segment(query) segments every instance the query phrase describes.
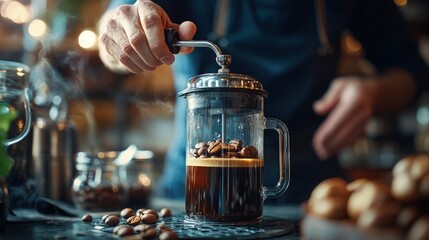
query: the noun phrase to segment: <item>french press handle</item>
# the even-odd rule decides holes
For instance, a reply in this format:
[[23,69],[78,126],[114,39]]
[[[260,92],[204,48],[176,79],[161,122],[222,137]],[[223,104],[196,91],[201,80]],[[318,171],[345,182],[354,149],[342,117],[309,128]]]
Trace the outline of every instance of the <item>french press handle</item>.
[[178,54],[180,51],[180,46],[174,45],[172,44],[180,41],[180,39],[177,31],[171,28],[165,28],[164,31],[165,39],[168,47],[171,53],[176,54]]
[[207,47],[211,49],[215,52],[216,56],[216,60],[217,64],[222,68],[217,71],[220,73],[228,73],[229,71],[228,66],[232,63],[232,59],[231,55],[223,54],[221,50],[218,46],[211,42],[207,41],[197,41],[193,40],[189,41],[184,41],[180,40],[179,35],[177,31],[171,28],[164,29],[165,40],[168,47],[170,51],[174,54],[180,53],[180,47]]

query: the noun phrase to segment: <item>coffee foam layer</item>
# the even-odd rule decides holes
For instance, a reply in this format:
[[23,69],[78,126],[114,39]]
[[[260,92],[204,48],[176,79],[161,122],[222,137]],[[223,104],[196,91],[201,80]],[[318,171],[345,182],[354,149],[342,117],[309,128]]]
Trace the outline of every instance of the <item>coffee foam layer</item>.
[[186,165],[189,166],[213,167],[260,167],[264,166],[264,162],[262,159],[240,158],[188,158],[186,161]]

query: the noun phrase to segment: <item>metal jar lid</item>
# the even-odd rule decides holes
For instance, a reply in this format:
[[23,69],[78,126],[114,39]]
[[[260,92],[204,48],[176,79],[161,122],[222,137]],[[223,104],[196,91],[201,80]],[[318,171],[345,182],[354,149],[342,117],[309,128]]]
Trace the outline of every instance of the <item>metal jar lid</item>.
[[178,93],[179,96],[186,97],[187,94],[192,93],[208,91],[243,91],[248,92],[266,97],[268,93],[263,88],[262,84],[251,76],[241,74],[227,73],[222,72],[218,73],[210,73],[198,75],[193,77],[189,80],[187,84],[187,88]]

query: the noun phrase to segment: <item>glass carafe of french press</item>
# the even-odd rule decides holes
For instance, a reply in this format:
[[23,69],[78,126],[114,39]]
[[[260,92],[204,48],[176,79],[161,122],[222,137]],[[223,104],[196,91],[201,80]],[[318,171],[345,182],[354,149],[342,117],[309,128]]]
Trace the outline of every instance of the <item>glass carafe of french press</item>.
[[[262,84],[251,76],[229,73],[228,66],[231,62],[231,56],[222,54],[221,50],[214,44],[206,41],[180,41],[170,32],[166,35],[172,52],[178,52],[177,47],[185,46],[189,47],[209,47],[217,54],[216,61],[221,67],[217,73],[208,73],[192,77],[187,84],[187,88],[180,92],[179,96],[185,97],[187,101],[186,178],[186,209],[187,217],[193,220],[203,221],[207,220],[222,221],[258,221],[262,219],[263,201],[268,197],[276,197],[284,193],[289,183],[289,135],[285,124],[277,119],[264,118],[264,100],[267,96],[267,92],[263,88]],[[275,187],[264,187],[263,182],[264,154],[263,143],[264,129],[275,129],[279,135],[279,165],[280,177]]]

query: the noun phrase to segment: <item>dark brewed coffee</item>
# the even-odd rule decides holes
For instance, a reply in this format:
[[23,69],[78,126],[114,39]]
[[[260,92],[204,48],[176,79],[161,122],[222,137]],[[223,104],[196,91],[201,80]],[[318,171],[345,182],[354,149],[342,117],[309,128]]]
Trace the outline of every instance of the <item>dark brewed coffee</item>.
[[189,217],[196,219],[204,219],[218,221],[251,221],[260,220],[263,209],[263,199],[262,195],[263,185],[263,160],[259,159],[239,158],[189,158],[187,161],[186,186],[186,212]]

